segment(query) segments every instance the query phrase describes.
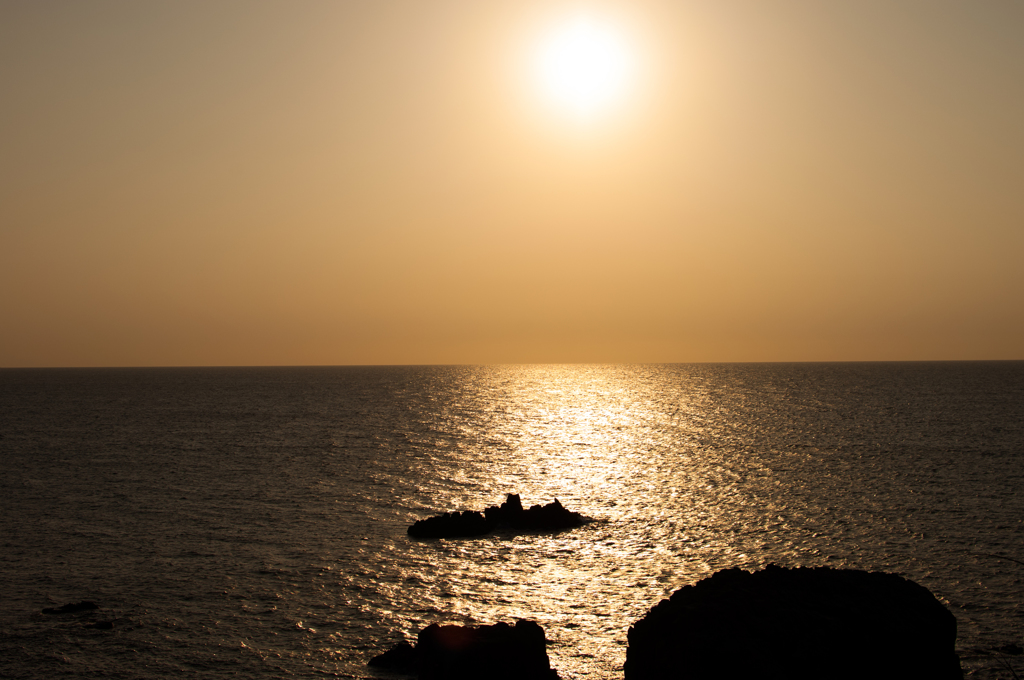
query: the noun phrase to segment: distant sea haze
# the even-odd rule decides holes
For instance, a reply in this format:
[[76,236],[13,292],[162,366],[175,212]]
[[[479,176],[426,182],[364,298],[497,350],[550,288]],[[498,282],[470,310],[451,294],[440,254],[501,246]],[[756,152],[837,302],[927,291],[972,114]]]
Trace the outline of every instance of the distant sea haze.
[[[900,363],[140,369],[21,369],[0,371],[0,579],[6,600],[0,612],[0,676],[16,678],[103,677],[109,678],[338,676],[390,678],[365,666],[368,659],[433,622],[484,623],[530,618],[545,627],[552,665],[564,679],[621,679],[628,626],[665,596],[722,568],[820,565],[897,572],[927,587],[957,616],[963,669],[975,679],[1024,674],[1024,661],[993,650],[1024,639],[1024,362]],[[405,533],[413,521],[448,510],[481,509],[501,502],[507,493],[519,493],[525,505],[559,500],[566,508],[603,520],[561,533],[491,534],[472,539],[415,540]],[[41,610],[86,600],[98,604],[96,611],[42,615]]]

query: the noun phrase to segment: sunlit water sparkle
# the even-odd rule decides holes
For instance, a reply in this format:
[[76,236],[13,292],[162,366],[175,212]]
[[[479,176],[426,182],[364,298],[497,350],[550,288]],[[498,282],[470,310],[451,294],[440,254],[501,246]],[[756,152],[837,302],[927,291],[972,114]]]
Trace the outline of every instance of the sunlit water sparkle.
[[[963,667],[977,678],[1011,677],[1005,663],[1024,665],[990,651],[993,646],[1024,642],[1024,567],[997,555],[1024,561],[1024,362],[980,363],[204,369],[0,370],[0,546],[0,579],[6,600],[0,616],[0,677],[160,678],[170,675],[276,677],[392,677],[365,667],[368,658],[432,622],[491,623],[523,616],[545,626],[552,664],[565,680],[621,678],[628,625],[670,592],[725,567],[825,565],[900,572],[932,590],[957,615]],[[413,520],[447,510],[486,507],[517,491],[527,505],[553,500],[601,521],[559,534],[496,535],[470,540],[415,541],[404,532]],[[102,605],[96,616],[43,616],[41,608],[85,599]],[[85,627],[94,620],[114,620],[113,631]]]

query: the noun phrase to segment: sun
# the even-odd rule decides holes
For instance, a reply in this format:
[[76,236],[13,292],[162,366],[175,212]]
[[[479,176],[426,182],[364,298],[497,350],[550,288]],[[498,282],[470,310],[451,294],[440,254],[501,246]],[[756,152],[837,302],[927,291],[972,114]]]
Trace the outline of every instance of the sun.
[[542,37],[535,55],[535,68],[537,80],[546,100],[563,112],[578,118],[592,118],[609,111],[622,102],[627,93],[635,66],[634,55],[623,33],[612,24],[587,16],[579,16],[564,21],[551,29]]

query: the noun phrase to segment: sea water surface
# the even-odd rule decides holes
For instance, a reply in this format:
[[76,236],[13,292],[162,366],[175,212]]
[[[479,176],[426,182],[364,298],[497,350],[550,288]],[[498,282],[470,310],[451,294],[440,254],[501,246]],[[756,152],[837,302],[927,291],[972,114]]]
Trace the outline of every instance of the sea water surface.
[[[663,597],[722,568],[823,565],[898,572],[929,588],[958,617],[958,649],[969,678],[1009,678],[1024,674],[1024,660],[992,649],[1024,640],[1024,362],[913,363],[0,370],[0,676],[7,678],[323,677],[388,678],[366,667],[367,659],[433,622],[485,624],[528,617],[545,627],[553,667],[566,679],[620,679],[628,627]],[[475,539],[416,541],[405,534],[413,520],[448,510],[477,509],[500,502],[513,491],[528,505],[559,499],[566,507],[602,521],[557,534],[495,535]],[[95,613],[44,616],[41,609],[83,600],[101,605]]]

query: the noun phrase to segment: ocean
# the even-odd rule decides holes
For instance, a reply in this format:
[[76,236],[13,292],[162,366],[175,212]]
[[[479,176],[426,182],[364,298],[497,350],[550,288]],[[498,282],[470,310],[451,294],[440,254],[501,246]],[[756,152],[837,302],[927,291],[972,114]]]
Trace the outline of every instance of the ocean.
[[[669,593],[723,568],[820,565],[897,572],[929,588],[958,618],[958,651],[968,678],[1009,678],[1024,675],[1024,658],[994,650],[1024,639],[1024,362],[92,369],[0,369],[0,676],[7,678],[325,677],[393,678],[365,666],[369,658],[434,622],[485,624],[527,617],[544,626],[552,665],[564,680],[620,679],[629,625]],[[569,532],[416,541],[405,534],[412,521],[442,512],[497,504],[517,492],[526,506],[555,500],[598,521]],[[41,610],[87,599],[100,609],[76,614],[43,614]]]

